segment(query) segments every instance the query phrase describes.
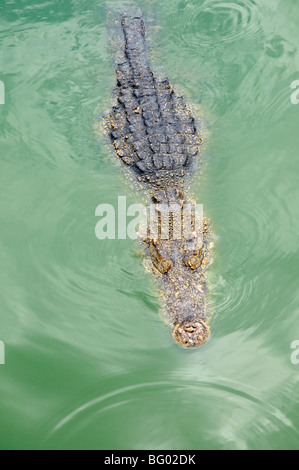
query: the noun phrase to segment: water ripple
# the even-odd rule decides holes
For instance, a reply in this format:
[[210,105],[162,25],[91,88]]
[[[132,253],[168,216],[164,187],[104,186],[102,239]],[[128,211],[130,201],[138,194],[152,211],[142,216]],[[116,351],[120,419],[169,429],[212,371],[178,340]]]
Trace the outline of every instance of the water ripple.
[[176,31],[176,38],[178,42],[190,48],[208,46],[216,42],[228,42],[235,41],[242,37],[251,40],[262,35],[261,22],[261,12],[259,7],[254,0],[223,1],[215,0],[208,0],[201,2],[184,2],[184,6],[180,10],[180,29]]
[[[162,448],[161,445],[170,445],[170,449],[183,444],[188,448],[197,448],[196,441],[202,437],[201,445],[205,446],[211,437],[213,425],[221,437],[223,449],[235,447],[244,449],[250,447],[250,428],[256,434],[262,435],[262,430],[267,427],[268,432],[283,428],[288,432],[293,431],[293,424],[280,410],[270,403],[261,400],[253,394],[246,393],[241,389],[218,383],[202,381],[186,381],[179,383],[169,381],[144,382],[117,389],[97,397],[87,402],[75,409],[57,423],[49,434],[46,445],[50,445],[52,440],[57,442],[62,438],[64,446],[69,444],[74,438],[80,439],[88,429],[96,429],[98,433],[102,428],[106,428],[108,433],[107,423],[122,418],[124,432],[122,434],[126,435],[127,425],[130,426],[129,437],[131,448]],[[198,422],[210,413],[212,413],[206,421],[206,437],[199,435]],[[235,422],[227,418],[233,404],[235,418],[239,416],[243,424]],[[140,426],[146,422],[146,444]],[[93,447],[98,439],[97,435],[88,443],[88,447]],[[259,429],[255,429],[257,419],[260,423]],[[118,446],[123,439],[119,436]],[[167,414],[167,420],[162,419]],[[204,408],[200,403],[205,403]],[[217,426],[215,420],[217,416]]]

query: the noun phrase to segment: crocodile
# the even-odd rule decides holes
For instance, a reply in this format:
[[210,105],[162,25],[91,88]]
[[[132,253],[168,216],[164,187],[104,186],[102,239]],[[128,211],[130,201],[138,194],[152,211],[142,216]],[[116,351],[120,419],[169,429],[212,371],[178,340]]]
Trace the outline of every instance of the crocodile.
[[[119,20],[120,42],[116,64],[117,84],[114,90],[115,104],[105,118],[105,129],[122,166],[129,172],[130,177],[144,192],[153,205],[158,215],[158,229],[154,232],[148,227],[146,233],[142,240],[145,244],[152,271],[159,288],[164,309],[164,317],[171,326],[173,339],[182,346],[191,348],[202,344],[210,337],[209,321],[211,316],[207,288],[206,273],[211,261],[211,251],[212,245],[209,219],[204,218],[201,224],[197,224],[195,214],[191,213],[189,226],[185,227],[183,218],[181,238],[173,235],[179,223],[173,212],[174,207],[180,215],[184,208],[194,203],[189,195],[189,186],[198,164],[202,141],[201,133],[195,116],[180,94],[175,91],[168,78],[161,78],[155,75],[150,65],[147,49],[144,17],[140,11],[137,15],[123,14]],[[161,223],[166,219],[169,223],[168,237],[162,236]]]

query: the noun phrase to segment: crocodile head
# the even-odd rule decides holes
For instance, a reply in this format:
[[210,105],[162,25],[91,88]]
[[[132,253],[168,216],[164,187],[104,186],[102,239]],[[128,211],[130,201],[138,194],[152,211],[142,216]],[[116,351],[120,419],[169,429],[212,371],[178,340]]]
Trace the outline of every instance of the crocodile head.
[[207,323],[209,306],[207,298],[206,279],[205,273],[211,261],[211,247],[206,222],[201,241],[200,245],[194,243],[194,239],[181,239],[177,240],[172,237],[165,240],[159,238],[155,240],[150,240],[149,247],[152,270],[157,281],[164,307],[165,320],[173,326],[173,339],[182,346],[192,348],[201,345],[209,339],[210,331]]

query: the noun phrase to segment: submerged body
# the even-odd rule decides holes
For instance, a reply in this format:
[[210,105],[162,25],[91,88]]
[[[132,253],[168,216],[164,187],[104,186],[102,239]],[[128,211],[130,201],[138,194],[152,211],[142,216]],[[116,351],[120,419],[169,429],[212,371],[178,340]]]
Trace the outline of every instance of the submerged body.
[[[147,245],[153,273],[160,289],[167,322],[173,326],[173,338],[183,346],[192,347],[201,344],[209,337],[209,318],[205,274],[211,258],[209,228],[206,221],[198,224],[194,212],[190,215],[188,225],[184,217],[184,208],[192,205],[188,193],[188,181],[196,166],[201,140],[195,119],[181,97],[176,94],[168,80],[155,77],[150,67],[146,47],[144,22],[141,13],[133,16],[123,15],[121,22],[121,53],[117,63],[116,103],[106,120],[107,131],[118,156],[127,168],[131,175],[155,206],[158,225],[156,231],[149,226],[144,241]],[[162,226],[166,219],[169,228],[167,236],[163,233]]]

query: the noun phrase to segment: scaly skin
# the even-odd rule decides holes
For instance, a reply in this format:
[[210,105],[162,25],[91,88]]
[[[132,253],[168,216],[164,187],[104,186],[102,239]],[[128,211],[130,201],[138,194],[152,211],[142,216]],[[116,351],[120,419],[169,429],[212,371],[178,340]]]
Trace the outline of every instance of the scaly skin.
[[209,336],[209,318],[205,274],[211,260],[209,228],[205,220],[203,234],[196,230],[194,217],[189,231],[179,241],[173,237],[174,219],[169,216],[170,236],[166,241],[161,235],[161,204],[170,209],[174,203],[179,208],[191,202],[188,196],[187,179],[192,173],[201,141],[195,120],[182,98],[176,94],[168,80],[156,78],[150,67],[146,47],[144,22],[141,13],[133,16],[123,15],[121,22],[122,46],[122,53],[117,65],[116,104],[105,121],[109,136],[118,156],[127,167],[134,178],[156,205],[156,209],[160,214],[158,233],[153,237],[149,229],[146,239],[153,272],[161,292],[161,298],[165,307],[165,318],[173,327],[173,338],[183,346],[194,347],[206,341]]

